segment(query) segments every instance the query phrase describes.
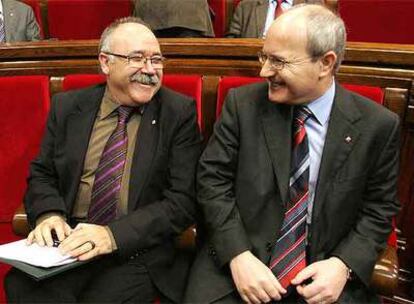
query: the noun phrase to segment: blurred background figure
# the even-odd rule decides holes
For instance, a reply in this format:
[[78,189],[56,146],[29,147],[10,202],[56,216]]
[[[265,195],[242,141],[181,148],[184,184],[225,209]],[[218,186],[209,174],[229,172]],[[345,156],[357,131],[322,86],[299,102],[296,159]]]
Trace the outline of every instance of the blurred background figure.
[[40,39],[40,34],[39,27],[36,21],[32,8],[26,4],[15,0],[0,0],[0,42],[32,41]]
[[214,37],[214,33],[207,0],[136,0],[135,5],[134,16],[141,18],[146,23],[151,27],[157,37],[165,38],[178,37]]
[[274,19],[275,19],[286,10],[295,5],[303,3],[318,4],[324,4],[325,0],[242,0],[237,7],[234,14],[228,31],[225,37],[232,38],[263,38]]

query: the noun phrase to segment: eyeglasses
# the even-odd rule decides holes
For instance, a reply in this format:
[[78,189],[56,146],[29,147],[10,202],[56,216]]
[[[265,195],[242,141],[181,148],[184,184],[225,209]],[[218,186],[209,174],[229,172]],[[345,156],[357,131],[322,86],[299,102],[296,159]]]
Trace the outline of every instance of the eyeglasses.
[[264,66],[268,60],[270,67],[270,69],[279,71],[283,69],[287,65],[292,65],[299,64],[305,62],[309,60],[313,60],[315,58],[311,57],[307,57],[293,61],[290,61],[279,58],[274,56],[268,55],[262,52],[258,52],[258,59],[262,66]]
[[129,66],[136,68],[143,68],[147,62],[149,60],[151,64],[154,69],[162,69],[163,67],[163,62],[165,61],[165,57],[158,55],[157,55],[150,57],[144,57],[143,55],[139,54],[130,56],[128,55],[123,55],[115,53],[109,52],[104,52],[105,54],[110,55],[117,57],[122,58],[127,60]]

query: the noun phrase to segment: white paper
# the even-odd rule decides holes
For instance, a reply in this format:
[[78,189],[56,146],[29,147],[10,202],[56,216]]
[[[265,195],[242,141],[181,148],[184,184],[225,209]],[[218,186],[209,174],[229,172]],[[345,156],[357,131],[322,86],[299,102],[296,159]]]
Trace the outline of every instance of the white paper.
[[71,257],[68,255],[62,255],[56,247],[46,247],[48,246],[41,247],[35,243],[31,245],[26,245],[26,240],[24,239],[19,241],[8,243],[9,244],[0,245],[0,258],[12,259],[26,263],[32,265],[47,268],[55,266],[58,266],[74,262],[76,259]]

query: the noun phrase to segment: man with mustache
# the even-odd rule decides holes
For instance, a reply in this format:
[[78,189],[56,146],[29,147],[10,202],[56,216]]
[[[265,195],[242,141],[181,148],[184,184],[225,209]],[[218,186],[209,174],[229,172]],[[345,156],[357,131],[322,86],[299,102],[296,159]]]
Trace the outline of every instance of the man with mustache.
[[384,248],[392,226],[391,222],[400,207],[396,197],[398,170],[399,140],[399,120],[397,115],[374,102],[344,89],[335,78],[345,51],[346,33],[343,21],[324,6],[303,4],[292,8],[276,19],[270,28],[258,58],[262,66],[260,75],[268,81],[231,90],[228,95],[210,141],[201,157],[198,170],[197,197],[205,218],[206,239],[192,267],[186,297],[189,303],[274,303],[378,303],[379,299],[369,285],[378,254]]
[[194,182],[195,170],[200,150],[200,137],[196,120],[195,101],[161,86],[164,60],[157,40],[151,31],[138,18],[128,17],[114,22],[102,34],[99,49],[99,60],[102,71],[107,77],[106,84],[54,95],[40,154],[31,165],[28,189],[24,199],[29,221],[33,228],[27,239],[29,244],[35,242],[41,246],[52,246],[54,233],[60,243],[59,250],[83,261],[93,260],[87,264],[37,283],[14,268],[7,276],[5,284],[8,302],[52,302],[127,302],[152,303],[156,298],[180,304],[190,259],[179,254],[174,247],[175,237],[194,222],[195,209],[194,205],[195,193]]

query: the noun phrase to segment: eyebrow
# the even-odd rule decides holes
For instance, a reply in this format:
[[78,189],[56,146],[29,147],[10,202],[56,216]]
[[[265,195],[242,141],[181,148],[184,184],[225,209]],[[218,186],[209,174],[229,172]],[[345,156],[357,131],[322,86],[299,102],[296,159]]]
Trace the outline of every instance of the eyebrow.
[[[129,53],[128,52],[128,56],[140,55],[145,56],[145,51],[136,50],[138,51],[133,51]],[[152,56],[162,56],[161,52],[156,52],[151,55]]]

